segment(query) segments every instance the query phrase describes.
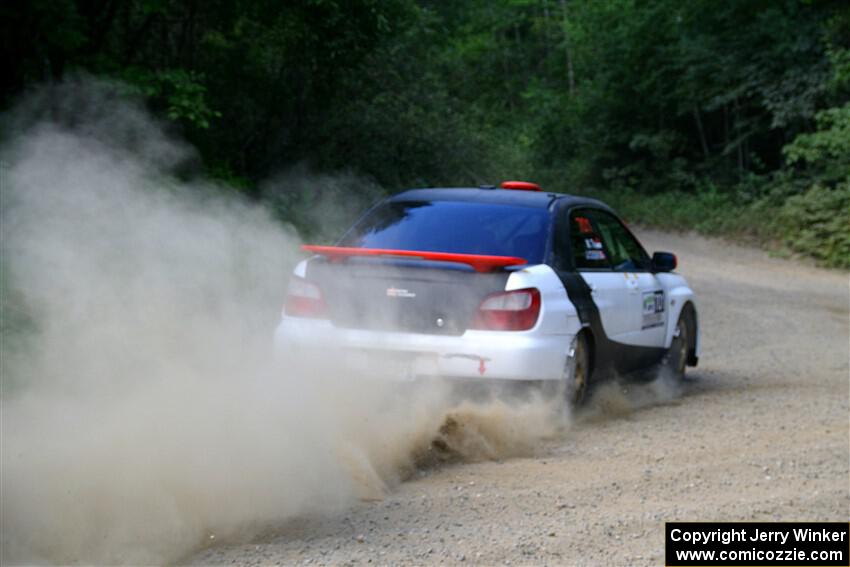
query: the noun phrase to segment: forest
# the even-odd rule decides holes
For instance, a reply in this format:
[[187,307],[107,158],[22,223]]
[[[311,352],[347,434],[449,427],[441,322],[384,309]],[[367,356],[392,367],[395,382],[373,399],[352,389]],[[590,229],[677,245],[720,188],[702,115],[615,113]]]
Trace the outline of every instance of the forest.
[[264,180],[290,172],[339,177],[345,191],[375,196],[415,186],[463,186],[521,178],[541,183],[547,190],[600,196],[637,224],[698,231],[760,243],[780,254],[806,256],[827,267],[850,268],[850,1],[837,0],[287,0],[33,0],[0,3],[2,58],[0,111],[9,109],[36,87],[86,75],[112,81],[128,96],[137,97],[178,135],[198,149],[200,171],[249,199],[266,203],[280,219],[309,232],[308,211],[324,191],[298,175],[271,190]]

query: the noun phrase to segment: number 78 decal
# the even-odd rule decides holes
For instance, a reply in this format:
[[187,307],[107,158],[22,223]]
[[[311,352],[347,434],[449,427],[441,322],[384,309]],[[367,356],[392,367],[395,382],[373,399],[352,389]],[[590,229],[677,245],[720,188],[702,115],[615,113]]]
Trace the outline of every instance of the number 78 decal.
[[648,292],[644,292],[642,298],[642,329],[645,329],[663,325],[664,303],[664,294],[663,290]]

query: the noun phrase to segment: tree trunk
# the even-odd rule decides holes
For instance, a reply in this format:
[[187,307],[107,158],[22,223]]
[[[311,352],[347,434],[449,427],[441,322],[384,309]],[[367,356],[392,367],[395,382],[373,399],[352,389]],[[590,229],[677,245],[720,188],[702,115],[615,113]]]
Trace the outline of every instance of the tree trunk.
[[723,161],[728,161],[729,157],[730,130],[729,125],[729,107],[728,103],[724,103],[723,107],[723,111],[724,135],[724,139],[723,154],[728,157]]
[[710,154],[709,149],[705,135],[702,121],[698,106],[694,104],[693,110],[693,114],[697,128],[702,149],[706,160],[710,159]]
[[568,21],[566,0],[560,0],[560,4],[562,10],[564,41],[566,60],[568,85],[569,93],[574,95],[575,87],[575,82],[573,62],[570,46],[570,39],[567,29]]
[[[88,54],[99,54],[103,48],[108,34],[111,29],[118,7],[119,2],[116,0],[105,0],[97,11],[97,14],[92,14],[89,23],[92,29],[87,50]],[[100,18],[96,17],[100,14]]]
[[740,108],[737,96],[734,99],[734,128],[736,136],[736,144],[737,162],[739,178],[739,182],[743,177],[744,167],[743,142],[740,138]]
[[[506,44],[504,48],[499,50],[502,57],[500,57],[503,71],[503,80],[506,88],[506,92],[511,92],[507,88],[510,83],[510,74],[508,61],[509,55],[509,46],[506,41]],[[496,24],[497,26],[497,19],[493,9],[493,4],[488,2],[487,5],[492,27],[492,33],[495,45],[498,50],[499,47],[500,40]],[[513,102],[511,97],[507,97],[507,102],[509,109],[513,110]]]

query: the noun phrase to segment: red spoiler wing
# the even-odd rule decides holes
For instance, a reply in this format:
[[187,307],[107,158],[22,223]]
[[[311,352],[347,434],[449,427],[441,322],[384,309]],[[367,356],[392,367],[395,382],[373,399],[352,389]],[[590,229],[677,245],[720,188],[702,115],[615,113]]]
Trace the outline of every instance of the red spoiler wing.
[[471,266],[477,272],[489,272],[501,267],[527,264],[527,260],[517,257],[422,251],[384,249],[304,245],[301,249],[325,256],[332,262],[338,262],[348,257],[357,256],[386,256],[448,262],[461,263]]

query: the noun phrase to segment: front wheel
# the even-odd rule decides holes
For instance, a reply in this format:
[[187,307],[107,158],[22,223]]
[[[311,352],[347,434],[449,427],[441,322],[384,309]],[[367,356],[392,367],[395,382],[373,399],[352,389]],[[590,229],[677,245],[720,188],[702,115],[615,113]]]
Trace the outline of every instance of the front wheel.
[[689,336],[688,312],[684,312],[680,317],[675,328],[672,342],[664,360],[663,367],[674,379],[679,380],[684,378],[688,355],[690,337]]

